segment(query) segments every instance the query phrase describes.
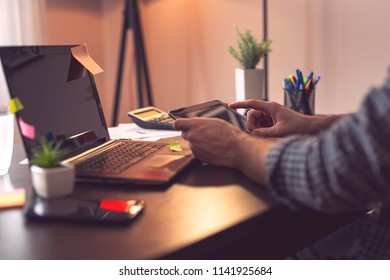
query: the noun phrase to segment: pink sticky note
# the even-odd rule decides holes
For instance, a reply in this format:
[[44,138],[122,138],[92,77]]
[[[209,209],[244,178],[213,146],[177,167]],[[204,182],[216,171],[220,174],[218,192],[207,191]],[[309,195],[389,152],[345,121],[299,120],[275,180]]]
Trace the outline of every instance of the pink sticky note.
[[19,127],[20,125],[21,134],[26,137],[33,140],[35,139],[35,127],[27,123],[20,117],[19,119],[18,117]]

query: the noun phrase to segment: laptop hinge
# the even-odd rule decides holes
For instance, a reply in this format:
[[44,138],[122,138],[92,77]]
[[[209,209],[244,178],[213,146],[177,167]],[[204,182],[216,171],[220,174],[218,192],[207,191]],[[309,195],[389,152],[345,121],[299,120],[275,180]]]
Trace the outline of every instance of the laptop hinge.
[[61,161],[61,164],[66,166],[69,165],[74,165],[78,163],[94,156],[102,152],[120,144],[120,142],[113,140],[109,140],[103,144],[96,147],[88,150],[80,154]]

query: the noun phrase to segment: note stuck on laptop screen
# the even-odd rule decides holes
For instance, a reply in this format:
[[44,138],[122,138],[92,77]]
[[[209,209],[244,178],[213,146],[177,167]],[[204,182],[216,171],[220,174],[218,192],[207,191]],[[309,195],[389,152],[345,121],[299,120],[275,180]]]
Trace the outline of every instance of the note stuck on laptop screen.
[[[26,149],[29,155],[33,147],[39,145],[40,137],[46,137],[55,141],[60,141],[77,138],[78,141],[67,141],[68,147],[67,151],[72,152],[79,151],[88,147],[101,139],[109,139],[104,118],[99,110],[100,103],[91,74],[87,72],[81,77],[68,81],[72,57],[68,47],[57,47],[55,54],[50,55],[51,47],[27,48],[6,48],[1,50],[2,53],[7,52],[6,57],[2,58],[3,68],[7,78],[9,89],[13,96],[19,98],[24,107],[18,114],[18,122],[35,127],[35,140],[22,134]],[[79,140],[83,140],[81,144]]]
[[[183,147],[183,151],[173,153],[166,144],[149,143],[126,140],[111,140],[108,131],[102,108],[93,75],[80,63],[75,58],[72,49],[76,46],[19,46],[17,47],[0,47],[0,57],[7,82],[11,98],[18,98],[25,108],[16,112],[17,122],[23,139],[23,143],[28,157],[31,158],[33,149],[40,145],[40,141],[42,137],[54,142],[61,142],[61,146],[65,152],[63,163],[75,165],[78,179],[97,181],[108,181],[149,183],[156,184],[170,182],[175,175],[191,162],[193,157],[189,147]],[[121,164],[113,165],[114,161]],[[113,154],[118,157],[113,159]],[[99,164],[93,164],[98,160]]]

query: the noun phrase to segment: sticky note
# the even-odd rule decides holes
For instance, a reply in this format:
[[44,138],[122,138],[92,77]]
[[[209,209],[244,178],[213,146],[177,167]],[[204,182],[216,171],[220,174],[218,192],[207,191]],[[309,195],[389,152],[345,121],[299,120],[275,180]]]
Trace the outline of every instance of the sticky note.
[[25,190],[23,189],[17,189],[7,192],[0,192],[0,208],[20,207],[24,205],[25,201]]
[[88,52],[87,46],[84,44],[79,46],[71,48],[71,52],[74,58],[80,63],[90,72],[94,75],[95,75],[104,71],[103,70],[90,56]]
[[72,56],[71,59],[69,66],[67,81],[68,82],[81,78],[85,77],[87,73],[87,69],[77,60]]
[[169,147],[171,151],[175,151],[177,152],[182,151],[181,147],[179,143],[180,142],[170,142],[169,145]]
[[18,120],[20,128],[21,134],[26,137],[33,140],[35,139],[35,127],[27,123],[20,117]]
[[23,109],[24,109],[24,107],[19,98],[18,97],[14,97],[16,98],[12,98],[9,102],[9,105],[11,113],[15,113]]

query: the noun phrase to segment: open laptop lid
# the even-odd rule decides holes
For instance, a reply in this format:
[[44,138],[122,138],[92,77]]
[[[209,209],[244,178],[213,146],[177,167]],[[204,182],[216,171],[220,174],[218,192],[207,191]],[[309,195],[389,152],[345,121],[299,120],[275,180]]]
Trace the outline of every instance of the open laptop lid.
[[[25,108],[16,113],[18,123],[28,158],[31,158],[33,148],[40,145],[41,136],[56,142],[63,141],[62,145],[67,153],[64,158],[74,155],[103,143],[109,140],[109,135],[95,83],[93,75],[86,70],[80,72],[80,67],[73,57],[70,49],[75,46],[17,46],[13,47],[0,47],[0,57],[8,85],[11,98],[19,98]],[[31,139],[31,133],[35,132],[35,139]]]

